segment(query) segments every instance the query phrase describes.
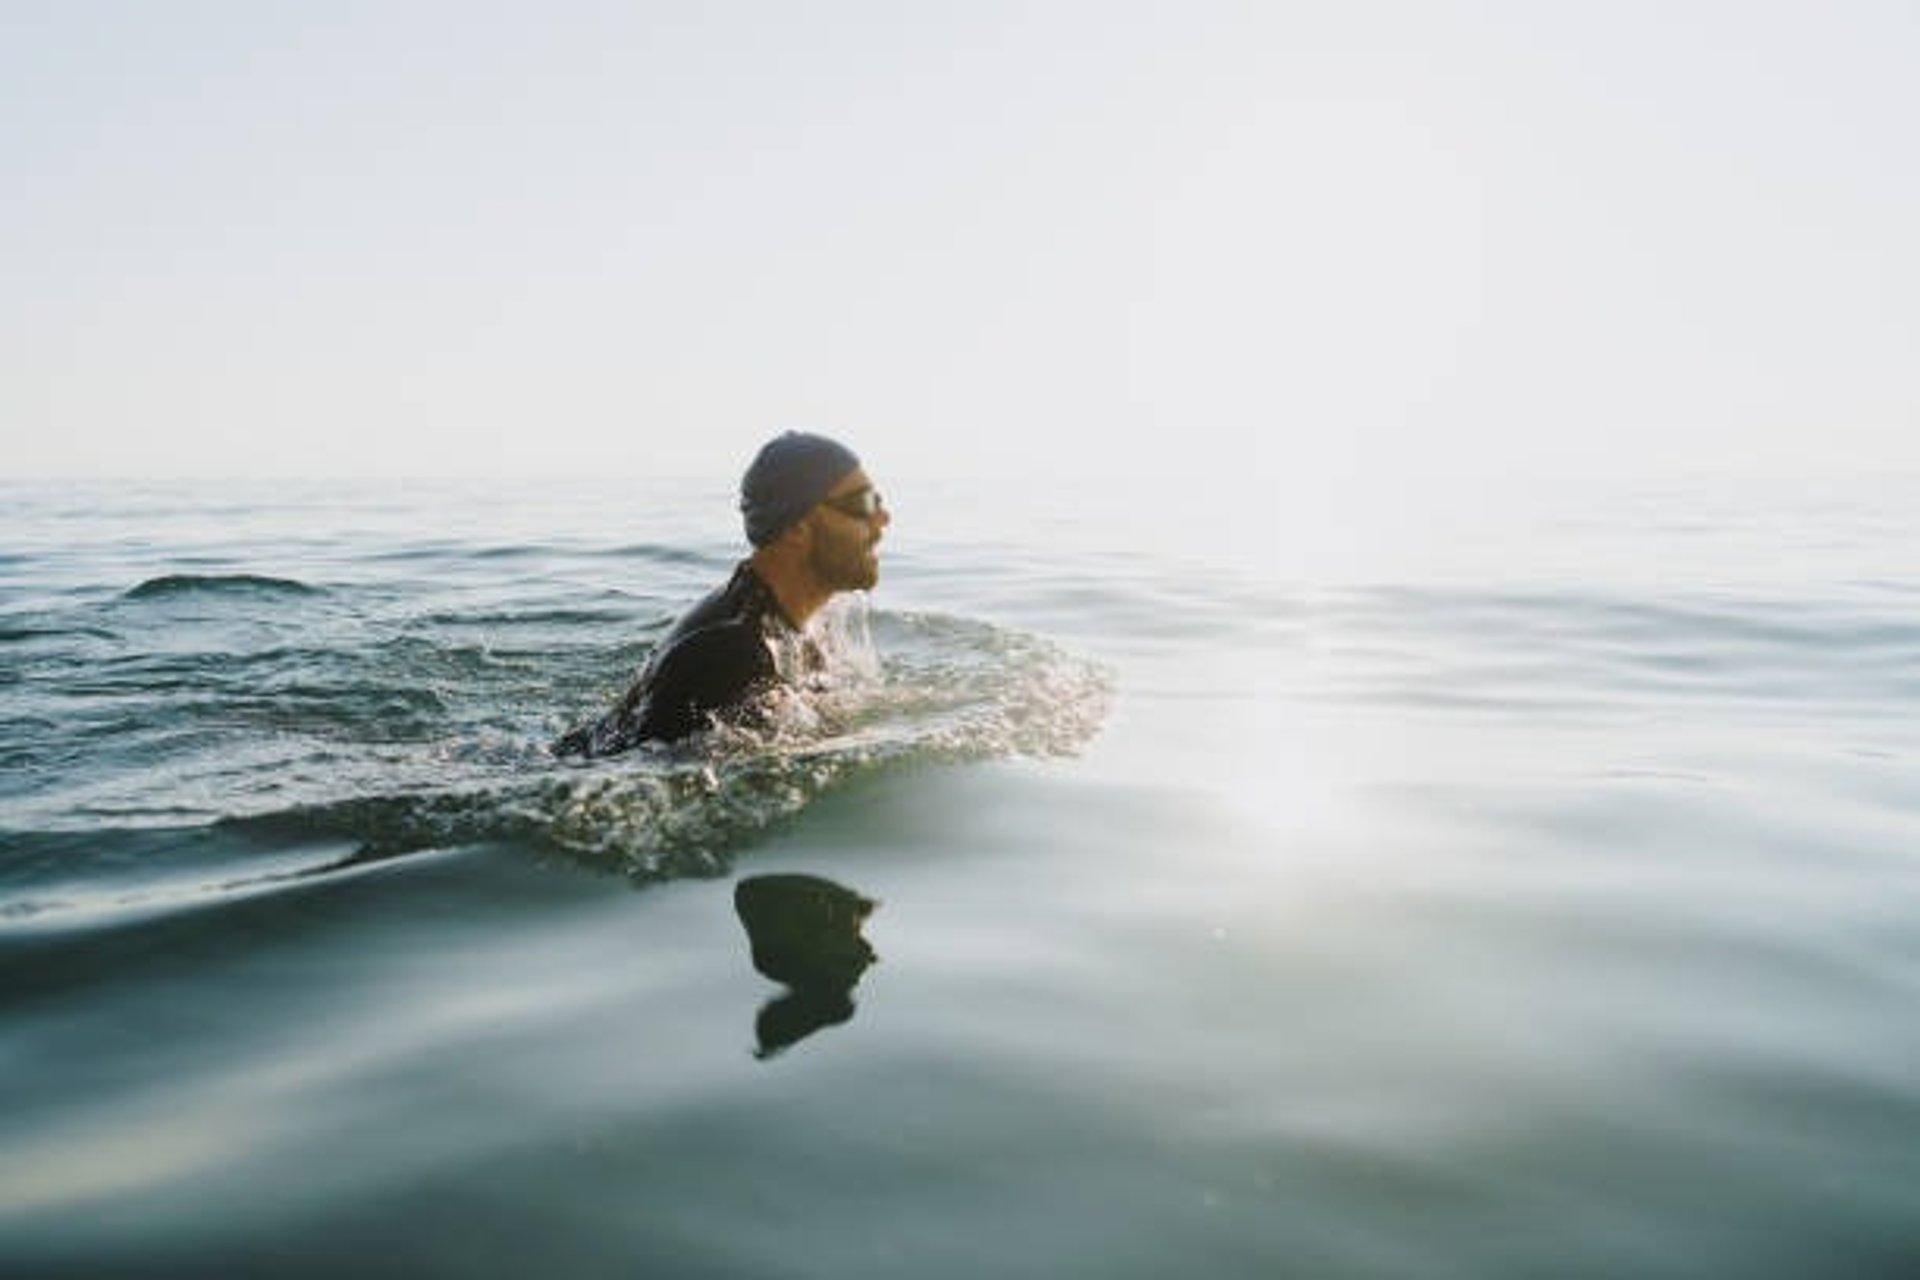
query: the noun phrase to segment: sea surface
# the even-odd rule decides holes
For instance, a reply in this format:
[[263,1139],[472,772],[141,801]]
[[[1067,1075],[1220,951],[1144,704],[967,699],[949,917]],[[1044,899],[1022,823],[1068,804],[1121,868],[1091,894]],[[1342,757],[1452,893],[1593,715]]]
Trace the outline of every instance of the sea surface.
[[836,674],[761,729],[589,764],[552,759],[545,743],[616,696],[677,612],[723,579],[742,551],[725,481],[0,483],[0,1275],[879,1277],[1920,1275],[1920,480],[1909,477],[1336,493],[1197,479],[891,482],[874,466],[894,512],[879,589],[822,619]]

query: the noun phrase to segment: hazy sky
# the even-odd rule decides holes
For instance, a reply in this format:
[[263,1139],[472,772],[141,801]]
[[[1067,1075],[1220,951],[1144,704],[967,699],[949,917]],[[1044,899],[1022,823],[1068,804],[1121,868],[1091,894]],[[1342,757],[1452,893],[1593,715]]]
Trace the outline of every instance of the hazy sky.
[[0,2],[0,474],[733,473],[773,428],[809,424],[849,438],[880,472],[1122,471],[1183,487],[1217,475],[1304,477],[1570,471],[1920,467],[1920,4],[1898,3],[1285,3],[704,2]]

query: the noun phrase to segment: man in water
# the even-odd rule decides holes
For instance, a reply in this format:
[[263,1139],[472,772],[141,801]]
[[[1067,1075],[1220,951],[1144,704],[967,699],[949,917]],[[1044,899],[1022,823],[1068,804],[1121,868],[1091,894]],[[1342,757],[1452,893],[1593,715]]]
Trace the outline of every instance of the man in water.
[[783,680],[774,656],[777,645],[802,637],[808,621],[836,592],[871,589],[878,579],[877,545],[891,518],[855,455],[843,445],[820,435],[789,431],[767,443],[755,457],[741,481],[740,507],[752,552],[725,583],[685,613],[655,649],[634,684],[609,712],[562,735],[551,747],[556,755],[607,756],[649,741],[671,742],[746,708]]

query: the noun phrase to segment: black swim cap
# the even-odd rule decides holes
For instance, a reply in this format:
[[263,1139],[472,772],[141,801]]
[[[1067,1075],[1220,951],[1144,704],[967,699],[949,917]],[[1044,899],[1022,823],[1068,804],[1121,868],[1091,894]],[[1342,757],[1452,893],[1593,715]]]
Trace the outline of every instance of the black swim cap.
[[749,541],[756,547],[766,546],[825,497],[834,484],[860,465],[858,458],[844,446],[824,436],[790,430],[762,446],[741,480],[740,507]]

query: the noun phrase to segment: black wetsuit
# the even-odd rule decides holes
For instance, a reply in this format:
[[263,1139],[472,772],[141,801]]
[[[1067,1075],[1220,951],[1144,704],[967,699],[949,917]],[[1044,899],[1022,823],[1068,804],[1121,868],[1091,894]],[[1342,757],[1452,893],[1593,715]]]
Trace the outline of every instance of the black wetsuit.
[[657,646],[634,684],[613,708],[602,717],[567,731],[550,748],[557,755],[601,756],[621,752],[647,741],[673,741],[710,726],[715,715],[739,709],[780,681],[771,645],[781,633],[793,633],[773,594],[745,560],[728,581],[689,610]]

